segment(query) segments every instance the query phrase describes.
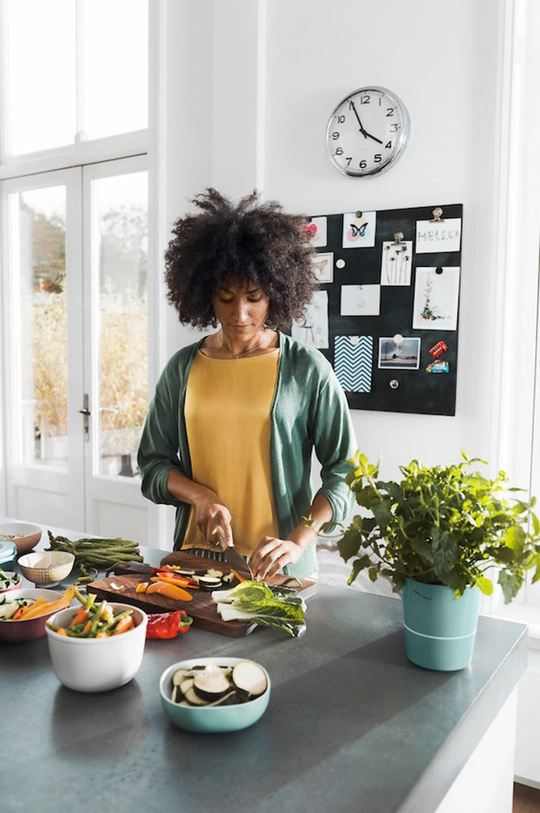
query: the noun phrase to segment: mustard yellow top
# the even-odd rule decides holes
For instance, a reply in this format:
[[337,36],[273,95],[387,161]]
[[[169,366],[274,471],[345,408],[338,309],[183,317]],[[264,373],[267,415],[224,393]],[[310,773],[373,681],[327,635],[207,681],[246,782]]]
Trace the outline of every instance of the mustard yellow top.
[[[192,467],[193,480],[210,488],[217,493],[232,515],[232,529],[235,546],[242,555],[249,555],[265,535],[279,537],[278,524],[272,491],[270,461],[271,407],[276,384],[279,352],[278,348],[274,352],[249,358],[228,360],[210,358],[199,352],[195,356],[188,380],[185,404],[185,417]],[[203,537],[196,525],[192,508],[182,548],[203,548],[215,550]]]

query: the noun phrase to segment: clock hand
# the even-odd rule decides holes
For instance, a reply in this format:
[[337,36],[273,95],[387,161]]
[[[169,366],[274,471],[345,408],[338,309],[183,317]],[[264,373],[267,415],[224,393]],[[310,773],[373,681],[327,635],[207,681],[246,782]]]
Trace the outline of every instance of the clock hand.
[[364,136],[372,139],[381,144],[384,142],[370,134],[366,131],[363,131]]
[[362,124],[360,119],[353,101],[352,102],[352,99],[350,103],[356,117],[360,128],[360,132],[367,138],[369,134],[366,132]]

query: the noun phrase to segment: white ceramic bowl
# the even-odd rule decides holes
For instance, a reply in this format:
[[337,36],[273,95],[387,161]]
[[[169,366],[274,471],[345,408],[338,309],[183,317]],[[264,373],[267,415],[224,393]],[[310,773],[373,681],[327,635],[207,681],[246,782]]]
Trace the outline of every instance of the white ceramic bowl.
[[[46,621],[50,618],[55,615],[55,611],[38,617],[24,620],[5,620],[0,619],[0,640],[15,642],[23,642],[33,640],[45,636],[46,632]],[[5,594],[1,597],[8,601],[18,598],[29,598],[35,600],[41,597],[48,601],[55,601],[62,598],[63,592],[33,588],[19,588],[16,592]]]
[[[116,614],[127,609],[133,610],[134,628],[126,632],[106,638],[79,638],[63,636],[47,627],[48,645],[53,668],[57,677],[64,686],[80,692],[102,692],[117,688],[129,682],[139,670],[144,652],[146,636],[147,614],[140,609],[129,605],[110,602]],[[53,624],[66,628],[76,611],[75,607],[56,613],[50,620]]]
[[42,528],[36,525],[22,522],[11,522],[0,525],[0,540],[4,539],[8,539],[16,544],[17,551],[18,555],[30,552],[37,544],[41,538],[42,534]]
[[56,585],[68,576],[71,572],[73,568],[75,560],[75,556],[71,553],[60,551],[41,551],[24,555],[19,558],[18,563],[21,571],[26,578],[37,586],[44,587],[50,587]]
[[244,658],[224,657],[215,658],[201,657],[178,662],[171,666],[162,674],[159,685],[161,700],[164,711],[171,721],[180,728],[191,731],[204,732],[229,732],[244,729],[258,721],[265,712],[269,702],[271,689],[270,678],[266,670],[261,665],[257,664],[265,673],[267,681],[266,692],[251,700],[232,705],[187,707],[172,701],[172,676],[179,669],[190,669],[197,665],[203,665],[214,664],[222,666],[234,666],[240,662],[248,660]]

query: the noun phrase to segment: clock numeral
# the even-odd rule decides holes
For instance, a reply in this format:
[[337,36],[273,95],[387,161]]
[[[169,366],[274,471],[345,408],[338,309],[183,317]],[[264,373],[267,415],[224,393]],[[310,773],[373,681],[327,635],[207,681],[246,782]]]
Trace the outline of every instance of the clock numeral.
[[395,109],[396,108],[387,108],[386,117],[391,117],[394,115]]
[[369,104],[371,100],[371,97],[367,95],[363,96],[360,99],[361,104]]
[[350,165],[352,161],[352,157],[347,157],[345,160],[348,166]]
[[337,147],[334,153],[334,155],[339,156],[341,156],[344,152],[342,148],[341,147]]
[[341,124],[345,123],[346,119],[345,115],[338,115],[340,116],[336,116],[337,123]]
[[392,141],[390,141],[385,145],[385,149],[392,149]]
[[382,160],[382,155],[380,154],[375,154],[374,157],[374,162],[376,163],[380,163]]
[[335,131],[331,134],[331,138],[334,140],[335,140],[339,139],[340,135],[340,133],[336,131]]
[[367,164],[366,160],[363,160],[359,162],[359,168],[361,169],[365,169],[367,166]]
[[390,130],[391,132],[395,132],[399,131],[400,127],[400,125],[396,123],[390,125]]

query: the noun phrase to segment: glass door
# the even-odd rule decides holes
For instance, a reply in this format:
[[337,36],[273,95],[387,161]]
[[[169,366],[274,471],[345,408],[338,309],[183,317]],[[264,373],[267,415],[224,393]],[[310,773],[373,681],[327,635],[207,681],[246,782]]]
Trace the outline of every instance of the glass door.
[[81,182],[80,170],[70,169],[34,177],[3,182],[3,197],[5,230],[4,273],[4,346],[5,350],[4,389],[6,396],[6,473],[8,513],[17,518],[46,522],[59,526],[80,528],[84,523],[83,477],[83,447],[80,415],[78,411],[83,380],[81,359],[83,346],[82,305]]
[[136,466],[136,450],[147,407],[147,175],[144,156],[8,181],[2,185],[6,228],[4,274],[4,326],[6,414],[6,472],[8,516],[104,536],[121,536],[145,543],[148,505],[140,493],[140,481]]
[[136,456],[140,435],[147,409],[148,375],[147,259],[148,181],[144,159],[135,158],[85,167],[83,176],[84,220],[84,264],[85,300],[91,339],[85,345],[85,383],[83,408],[91,414],[85,414],[85,436],[86,508],[88,521],[92,527],[117,531],[113,535],[139,534],[146,525],[147,503],[141,495]]

